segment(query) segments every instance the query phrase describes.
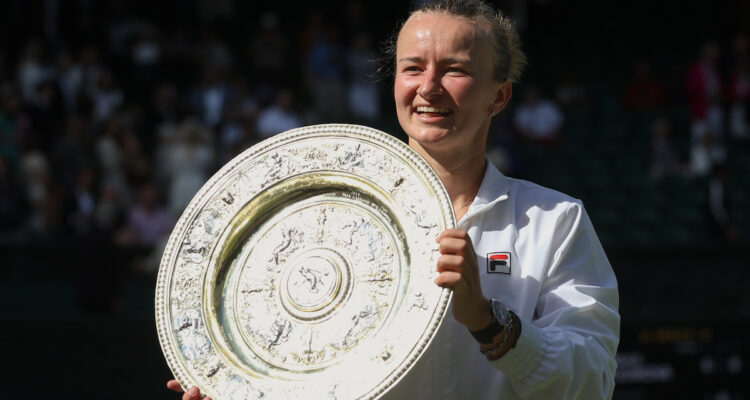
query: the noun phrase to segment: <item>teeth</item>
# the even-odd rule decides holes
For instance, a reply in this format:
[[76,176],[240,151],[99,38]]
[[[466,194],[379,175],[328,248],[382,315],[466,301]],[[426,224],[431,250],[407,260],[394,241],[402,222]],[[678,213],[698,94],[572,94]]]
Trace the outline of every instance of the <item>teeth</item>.
[[447,114],[451,111],[449,109],[427,106],[418,106],[415,110],[419,113],[432,113]]

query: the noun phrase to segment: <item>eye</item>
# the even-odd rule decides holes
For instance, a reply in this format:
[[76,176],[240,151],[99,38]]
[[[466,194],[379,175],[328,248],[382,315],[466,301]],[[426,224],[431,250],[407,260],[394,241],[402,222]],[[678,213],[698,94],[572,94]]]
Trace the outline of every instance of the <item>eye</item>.
[[403,67],[402,67],[401,71],[404,72],[417,72],[421,71],[421,68],[419,66],[415,65],[408,65]]
[[448,67],[446,70],[447,73],[453,75],[468,75],[468,73],[465,69],[458,67]]

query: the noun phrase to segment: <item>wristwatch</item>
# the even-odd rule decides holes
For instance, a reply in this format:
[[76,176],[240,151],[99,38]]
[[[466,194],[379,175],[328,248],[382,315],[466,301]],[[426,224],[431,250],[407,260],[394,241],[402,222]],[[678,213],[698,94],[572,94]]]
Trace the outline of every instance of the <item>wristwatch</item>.
[[490,299],[488,304],[492,315],[492,319],[488,326],[478,331],[469,331],[477,341],[483,344],[492,343],[493,339],[507,326],[512,322],[511,314],[507,307],[501,302],[495,299]]

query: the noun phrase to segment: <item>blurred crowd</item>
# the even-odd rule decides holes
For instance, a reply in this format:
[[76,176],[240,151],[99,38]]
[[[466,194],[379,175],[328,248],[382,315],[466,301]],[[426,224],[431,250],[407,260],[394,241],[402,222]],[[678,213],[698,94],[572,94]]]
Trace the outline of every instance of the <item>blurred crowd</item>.
[[[355,122],[372,125],[381,117],[381,89],[374,79],[376,51],[365,17],[364,2],[353,1],[347,6],[345,24],[331,24],[319,10],[309,13],[306,25],[293,32],[283,29],[278,13],[262,12],[252,24],[252,35],[243,41],[229,41],[221,36],[221,22],[233,13],[234,2],[195,3],[201,23],[192,26],[187,19],[161,26],[130,14],[126,6],[96,17],[109,19],[98,23],[97,36],[87,38],[87,23],[61,34],[62,2],[46,1],[41,6],[43,35],[21,38],[20,46],[0,48],[0,238],[6,242],[52,242],[74,239],[105,238],[118,247],[158,248],[154,256],[134,261],[135,267],[152,272],[158,264],[159,249],[180,214],[196,192],[217,168],[261,139],[303,125],[326,122]],[[92,13],[93,4],[80,2],[74,4],[82,14]]]
[[[702,45],[697,58],[687,68],[684,77],[684,91],[686,103],[688,124],[682,135],[688,144],[686,151],[682,152],[675,143],[675,134],[672,129],[673,123],[669,117],[657,114],[651,125],[651,146],[649,154],[649,173],[655,178],[672,175],[708,177],[707,209],[710,228],[715,236],[736,240],[740,234],[731,217],[731,206],[727,184],[732,168],[728,158],[728,148],[733,143],[747,143],[750,138],[750,36],[740,33],[729,43],[707,42]],[[636,64],[633,80],[627,85],[623,100],[624,106],[633,111],[653,109],[657,111],[663,110],[667,99],[665,85],[650,75],[648,64],[641,61]],[[722,55],[722,49],[729,49],[728,55]]]
[[[313,9],[305,15],[303,24],[290,26],[280,13],[261,12],[243,23],[244,38],[225,28],[240,4],[229,0],[193,2],[194,13],[181,10],[179,4],[167,1],[168,24],[137,15],[123,1],[107,1],[105,11],[95,2],[8,2],[3,33],[22,32],[0,48],[0,240],[4,243],[80,243],[110,246],[117,249],[137,249],[129,267],[150,274],[157,269],[163,243],[186,204],[215,170],[255,142],[289,129],[314,123],[341,122],[394,126],[390,108],[390,85],[377,79],[378,42],[385,31],[368,9],[377,6],[360,0],[348,1],[335,19]],[[732,225],[725,205],[726,141],[749,139],[750,65],[747,36],[738,35],[732,43],[707,43],[693,65],[684,65],[684,95],[675,95],[651,72],[649,60],[637,60],[632,77],[621,90],[619,105],[625,113],[653,112],[650,147],[646,149],[650,175],[713,175],[711,198],[717,224]],[[512,153],[512,146],[520,142],[551,149],[566,141],[566,115],[572,111],[589,112],[597,107],[581,74],[559,75],[555,87],[544,87],[525,80],[512,107],[496,125],[491,157],[506,174],[523,175],[522,163]],[[689,110],[689,132],[675,132],[673,116],[664,111],[684,100]],[[687,153],[673,142],[680,135],[690,138]],[[18,24],[30,21],[29,14],[38,14],[38,26],[26,29]]]

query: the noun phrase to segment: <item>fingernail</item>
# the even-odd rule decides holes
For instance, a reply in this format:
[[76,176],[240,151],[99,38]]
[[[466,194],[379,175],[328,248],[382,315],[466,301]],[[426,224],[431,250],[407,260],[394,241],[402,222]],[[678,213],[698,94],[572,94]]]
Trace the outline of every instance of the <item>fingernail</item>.
[[190,389],[188,393],[189,395],[193,396],[197,395],[198,391],[197,387],[194,387]]

